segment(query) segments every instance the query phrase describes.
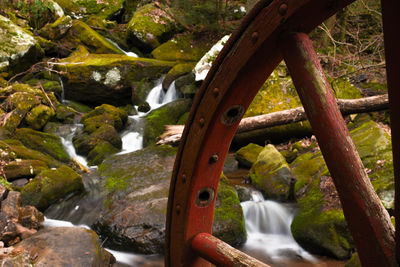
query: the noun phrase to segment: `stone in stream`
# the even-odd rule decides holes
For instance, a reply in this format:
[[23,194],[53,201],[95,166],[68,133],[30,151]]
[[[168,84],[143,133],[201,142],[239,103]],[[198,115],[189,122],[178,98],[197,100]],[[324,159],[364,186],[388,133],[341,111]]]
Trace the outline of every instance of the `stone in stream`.
[[[117,248],[145,254],[162,253],[164,248],[166,210],[170,179],[173,165],[175,159],[176,149],[169,146],[150,146],[145,149],[122,155],[115,155],[107,159],[99,166],[98,171],[105,180],[105,188],[108,194],[103,203],[104,207],[93,226],[96,231],[106,240],[106,245],[112,248]],[[221,179],[217,197],[214,225],[214,234],[232,245],[242,244],[246,239],[242,209],[235,190],[225,179]]]

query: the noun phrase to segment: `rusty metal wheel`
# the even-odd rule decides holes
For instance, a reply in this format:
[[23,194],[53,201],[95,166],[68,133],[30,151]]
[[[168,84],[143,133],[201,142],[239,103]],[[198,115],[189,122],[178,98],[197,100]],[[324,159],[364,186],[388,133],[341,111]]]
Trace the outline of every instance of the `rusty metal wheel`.
[[[346,126],[340,113],[307,34],[329,17],[351,3],[351,0],[261,0],[244,19],[240,27],[231,37],[219,55],[197,95],[183,133],[172,176],[169,196],[167,216],[165,266],[210,266],[210,262],[220,266],[266,266],[242,253],[237,252],[219,240],[211,236],[214,208],[219,179],[230,144],[241,118],[259,89],[283,58],[286,62],[293,80],[340,196],[346,219],[355,241],[363,266],[396,266],[395,253],[394,230],[387,213],[374,192],[350,137]],[[395,171],[395,176],[399,178],[400,140],[400,108],[392,103],[400,100],[400,90],[393,90],[400,87],[400,59],[398,30],[400,25],[397,15],[400,11],[399,0],[382,0],[386,57],[390,103]],[[396,203],[398,203],[400,190],[396,190]],[[396,205],[396,218],[400,221],[399,213]]]

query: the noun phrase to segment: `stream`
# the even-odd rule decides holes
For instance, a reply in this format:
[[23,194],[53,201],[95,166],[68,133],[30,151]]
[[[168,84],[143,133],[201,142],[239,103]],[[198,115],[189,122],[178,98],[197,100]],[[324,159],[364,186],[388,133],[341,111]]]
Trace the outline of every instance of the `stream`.
[[[295,215],[296,209],[295,204],[284,204],[264,199],[259,191],[251,189],[252,200],[241,203],[244,212],[247,235],[247,242],[239,249],[273,266],[316,266],[341,266],[326,264],[320,265],[318,259],[307,252],[298,245],[291,234],[290,225]],[[59,227],[64,226],[89,228],[94,222],[100,211],[99,203],[104,202],[105,196],[101,189],[103,185],[99,179],[95,179],[96,175],[89,176],[83,181],[87,191],[85,197],[79,196],[73,196],[59,204],[51,206],[45,213],[45,227]],[[143,148],[143,118],[147,113],[139,112],[139,115],[129,116],[127,127],[121,134],[122,146],[121,154],[132,152]],[[162,255],[140,255],[107,249],[117,258],[117,266],[163,266]],[[177,99],[177,95],[174,81],[165,93],[162,88],[163,77],[156,82],[154,87],[149,93],[146,99],[152,110]],[[60,137],[66,150],[70,156],[95,172],[96,167],[88,167],[86,159],[76,154],[72,142],[72,138],[76,130],[83,126],[79,124],[65,126],[69,129],[61,131]]]

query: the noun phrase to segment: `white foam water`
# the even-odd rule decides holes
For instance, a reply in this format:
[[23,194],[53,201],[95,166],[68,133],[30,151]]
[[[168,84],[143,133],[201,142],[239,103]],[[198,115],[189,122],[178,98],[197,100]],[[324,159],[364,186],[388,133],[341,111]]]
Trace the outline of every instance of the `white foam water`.
[[247,240],[244,246],[244,250],[249,252],[251,251],[257,254],[263,254],[274,261],[291,258],[301,258],[308,261],[314,262],[318,261],[314,257],[298,245],[291,233],[290,226],[294,217],[294,213],[293,208],[288,205],[269,200],[265,200],[260,192],[256,191],[252,191],[252,201],[246,201],[241,203],[245,218],[245,225],[247,233]]
[[67,136],[63,137],[60,137],[63,145],[66,151],[71,158],[74,159],[84,166],[88,168],[88,164],[86,158],[77,154],[72,141],[74,135],[76,131],[79,127],[83,127],[81,126],[83,125],[78,124],[71,126],[70,131],[70,132]]

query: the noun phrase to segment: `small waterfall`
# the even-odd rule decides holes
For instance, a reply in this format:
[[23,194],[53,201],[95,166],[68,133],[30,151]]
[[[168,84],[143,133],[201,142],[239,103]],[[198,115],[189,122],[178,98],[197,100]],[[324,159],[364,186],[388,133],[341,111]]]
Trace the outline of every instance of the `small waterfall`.
[[169,87],[162,101],[162,104],[165,104],[173,101],[177,99],[178,98],[177,93],[175,86],[175,81],[173,81]]
[[313,262],[317,260],[297,244],[291,233],[290,226],[294,216],[294,206],[290,204],[282,204],[277,202],[264,199],[261,193],[257,191],[252,191],[252,201],[241,202],[245,218],[245,225],[247,233],[247,240],[243,249],[248,253],[254,253],[273,261],[285,259],[297,259],[299,258]]
[[151,108],[151,110],[158,108],[161,106],[171,102],[177,99],[178,97],[177,92],[175,86],[175,81],[172,82],[167,91],[165,93],[162,87],[162,84],[164,77],[163,77],[158,80],[153,88],[149,93],[146,99],[146,102],[148,102]]
[[137,54],[133,52],[129,52],[125,51],[116,43],[110,39],[106,38],[107,41],[116,47],[120,50],[126,55],[128,56],[137,58],[138,56]]
[[62,88],[61,97],[61,103],[64,103],[65,101],[65,91],[63,83],[61,76],[59,76],[59,80],[61,88]]
[[122,151],[117,154],[123,154],[131,152],[142,149],[143,147],[143,119],[139,117],[142,115],[135,115],[133,116],[129,116],[127,129],[121,134],[122,144]]
[[69,126],[70,128],[70,132],[65,136],[60,136],[62,143],[66,151],[69,155],[71,158],[76,160],[81,164],[86,167],[88,167],[86,158],[77,154],[73,145],[73,144],[72,140],[75,133],[78,128],[82,127],[82,125],[78,124]]

